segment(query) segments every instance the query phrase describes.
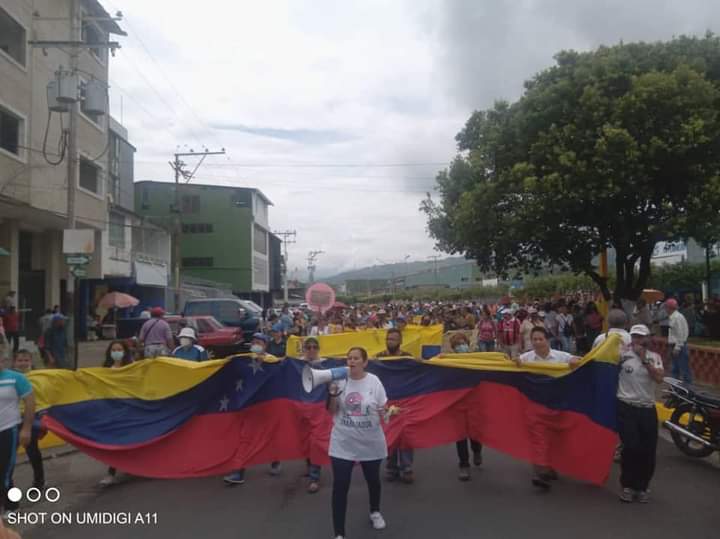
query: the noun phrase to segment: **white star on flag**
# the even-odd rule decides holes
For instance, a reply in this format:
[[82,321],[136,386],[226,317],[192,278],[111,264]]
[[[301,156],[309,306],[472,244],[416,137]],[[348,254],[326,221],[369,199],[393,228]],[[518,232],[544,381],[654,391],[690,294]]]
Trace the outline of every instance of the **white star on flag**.
[[223,396],[223,397],[220,401],[220,407],[219,411],[228,411],[229,400],[227,396]]
[[261,362],[255,360],[251,360],[250,365],[254,375],[259,371],[264,372],[262,367]]
[[238,379],[236,382],[235,389],[236,392],[242,391],[243,389],[243,383],[244,383],[242,379]]

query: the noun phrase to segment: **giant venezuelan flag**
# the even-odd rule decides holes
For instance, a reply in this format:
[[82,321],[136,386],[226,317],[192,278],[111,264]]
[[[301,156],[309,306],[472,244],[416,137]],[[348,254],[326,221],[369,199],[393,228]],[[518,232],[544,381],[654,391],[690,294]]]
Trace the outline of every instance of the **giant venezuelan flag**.
[[[259,363],[247,356],[197,363],[168,358],[144,361],[119,369],[90,368],[77,371],[35,371],[30,377],[49,429],[88,454],[118,469],[141,476],[171,478],[214,475],[260,463],[307,458],[322,465],[328,462],[327,449],[332,420],[325,410],[326,387],[320,387],[306,395],[301,384],[302,361],[290,358]],[[616,440],[615,423],[618,341],[614,337],[584,358],[581,366],[572,371],[562,365],[536,364],[520,369],[502,354],[492,353],[437,356],[429,360],[393,359],[371,362],[369,370],[380,377],[392,402],[403,409],[385,428],[390,447],[426,448],[470,437],[519,459],[550,465],[563,474],[599,484],[607,479]],[[340,360],[327,360],[328,367]]]

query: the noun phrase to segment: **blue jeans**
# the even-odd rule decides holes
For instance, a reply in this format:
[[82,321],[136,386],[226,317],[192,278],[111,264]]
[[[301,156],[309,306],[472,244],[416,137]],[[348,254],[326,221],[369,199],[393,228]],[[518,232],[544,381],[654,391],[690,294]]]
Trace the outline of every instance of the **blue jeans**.
[[571,352],[572,338],[573,337],[562,335],[559,338],[562,347],[561,350],[565,352]]
[[312,464],[309,459],[306,459],[307,469],[307,475],[310,481],[318,482],[320,480],[321,472],[321,466],[316,464]]
[[478,352],[494,352],[495,350],[495,341],[478,341],[477,345],[478,349]]
[[673,347],[670,348],[670,359],[672,366],[672,376],[685,382],[692,383],[692,376],[689,363],[689,352],[687,344],[684,344],[677,355],[673,356]]
[[386,469],[390,472],[398,473],[403,472],[412,471],[414,456],[414,449],[397,449],[389,455],[386,464]]

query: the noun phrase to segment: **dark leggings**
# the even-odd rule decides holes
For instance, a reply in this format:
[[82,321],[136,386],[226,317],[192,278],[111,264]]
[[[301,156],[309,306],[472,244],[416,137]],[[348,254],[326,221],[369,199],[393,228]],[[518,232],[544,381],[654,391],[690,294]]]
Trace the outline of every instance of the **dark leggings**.
[[34,421],[31,433],[31,439],[29,444],[26,448],[26,452],[28,459],[32,466],[34,479],[33,482],[33,486],[40,488],[44,485],[44,468],[42,456],[39,446],[39,438],[40,430]]
[[[464,439],[456,442],[456,448],[459,461],[459,468],[466,468],[470,467],[469,460],[468,439]],[[482,452],[482,445],[478,442],[474,440],[470,439],[470,445],[474,454]]]
[[14,466],[18,440],[18,430],[16,426],[0,431],[0,478],[1,482],[0,501],[0,514],[4,509],[8,503],[7,496],[7,491],[10,486]]
[[[347,508],[347,499],[354,465],[353,461],[331,457],[333,476],[332,509],[335,535],[345,536],[345,524]],[[368,487],[370,506],[370,513],[379,511],[381,491],[380,472],[381,460],[361,461],[360,464]]]

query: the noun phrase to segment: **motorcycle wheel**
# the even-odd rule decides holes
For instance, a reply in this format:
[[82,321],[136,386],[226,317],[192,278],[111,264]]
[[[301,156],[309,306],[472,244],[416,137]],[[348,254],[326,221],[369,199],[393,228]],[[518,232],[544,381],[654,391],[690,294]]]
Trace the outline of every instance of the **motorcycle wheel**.
[[[674,410],[669,422],[671,422],[684,427],[693,433],[709,441],[713,439],[712,425],[702,411],[697,411],[693,412],[693,406],[687,403],[683,403]],[[697,458],[703,458],[708,456],[715,452],[713,448],[704,445],[685,436],[681,433],[671,430],[670,432],[675,445],[686,455]],[[692,415],[692,423],[689,422]]]

